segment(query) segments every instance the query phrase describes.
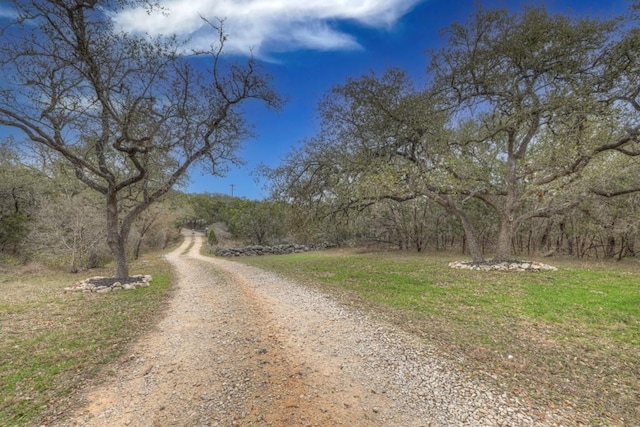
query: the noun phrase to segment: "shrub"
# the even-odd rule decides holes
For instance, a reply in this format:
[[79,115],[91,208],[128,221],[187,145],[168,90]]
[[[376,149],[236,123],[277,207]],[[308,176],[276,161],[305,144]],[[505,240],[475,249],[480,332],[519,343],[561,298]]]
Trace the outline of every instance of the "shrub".
[[208,244],[212,246],[217,244],[218,242],[214,229],[213,228],[209,230],[208,235]]

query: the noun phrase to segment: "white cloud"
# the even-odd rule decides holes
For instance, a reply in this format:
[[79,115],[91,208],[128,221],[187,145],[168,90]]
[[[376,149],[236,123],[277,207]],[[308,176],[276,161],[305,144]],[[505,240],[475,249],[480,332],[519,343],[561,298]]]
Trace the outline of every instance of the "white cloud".
[[389,28],[421,0],[167,0],[161,3],[165,10],[150,12],[141,8],[125,10],[114,17],[117,24],[126,31],[151,35],[172,34],[190,38],[190,47],[197,49],[208,49],[212,41],[212,30],[203,22],[202,17],[214,22],[218,19],[224,19],[224,29],[229,36],[226,46],[227,51],[247,55],[250,51],[262,57],[270,52],[304,49],[321,50],[340,50],[359,49],[360,45],[354,36],[341,31],[335,24],[340,21],[349,21],[373,28]]

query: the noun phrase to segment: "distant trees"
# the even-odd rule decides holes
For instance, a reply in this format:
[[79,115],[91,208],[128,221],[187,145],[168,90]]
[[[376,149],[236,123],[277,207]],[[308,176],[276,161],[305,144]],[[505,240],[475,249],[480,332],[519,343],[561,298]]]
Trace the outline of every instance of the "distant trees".
[[69,271],[74,273],[102,265],[109,252],[105,242],[106,232],[105,220],[100,207],[100,198],[93,192],[89,191],[73,177],[72,171],[65,169],[63,164],[54,164],[43,183],[47,190],[40,198],[25,248],[33,256],[52,265],[65,265]]
[[407,249],[412,248],[419,252],[428,247],[428,241],[438,234],[435,229],[439,212],[438,206],[425,197],[399,203],[392,200],[386,200],[378,204],[372,213],[372,228],[374,233],[372,240],[390,244],[395,244],[401,249]]
[[160,201],[151,206],[136,219],[132,229],[133,242],[132,247],[132,254],[134,259],[138,259],[140,256],[144,247],[155,249],[164,249],[178,238],[179,231],[176,225],[178,218],[178,212],[176,212],[174,201],[177,195],[170,193]]
[[183,213],[181,223],[185,226],[195,228],[202,228],[219,223],[223,224],[231,235],[236,239],[242,240],[248,243],[262,245],[266,244],[279,243],[287,238],[286,228],[287,206],[282,203],[276,203],[269,201],[257,201],[217,194],[182,194],[183,204],[188,207],[188,211]]
[[[31,152],[19,151],[5,143],[0,146],[0,208],[0,254],[7,254],[22,261],[35,260],[57,267],[63,267],[73,273],[104,265],[108,262],[110,252],[106,242],[106,226],[100,197],[75,178],[73,171],[67,164],[41,150]],[[174,196],[170,194],[142,214],[132,226],[132,239],[127,248],[127,253],[136,259],[144,248],[162,249],[179,234],[176,227],[177,212],[170,203]],[[19,214],[16,221],[16,208]]]
[[[535,219],[549,220],[577,209],[594,194],[611,197],[640,190],[639,181],[634,174],[612,186],[604,180],[587,182],[586,176],[599,165],[614,165],[614,156],[624,170],[629,167],[630,158],[639,154],[640,119],[640,86],[637,80],[640,32],[625,19],[607,21],[550,15],[542,8],[529,8],[515,14],[502,10],[477,10],[466,24],[454,24],[445,30],[446,45],[432,54],[429,85],[425,89],[415,90],[407,74],[394,68],[380,76],[368,75],[333,88],[320,104],[321,131],[287,159],[281,166],[268,172],[276,194],[308,210],[327,216],[342,212],[371,212],[371,208],[384,201],[393,210],[387,211],[386,222],[410,224],[411,219],[399,215],[412,210],[408,205],[403,209],[388,202],[407,204],[426,198],[457,219],[464,232],[464,245],[476,262],[484,259],[484,232],[494,229],[491,241],[496,260],[510,260],[523,226]],[[478,211],[491,217],[478,217]]]
[[228,219],[229,229],[236,236],[250,243],[260,245],[279,243],[285,236],[285,212],[283,204],[275,203],[268,201],[256,201],[240,199],[234,206],[227,206],[225,214]]
[[20,163],[18,156],[11,150],[7,144],[3,142],[0,146],[0,252],[17,253],[29,232],[34,213],[37,209],[38,201],[41,191],[39,183],[42,176],[39,172],[23,167]]
[[222,212],[227,205],[234,203],[235,198],[220,194],[197,193],[195,194],[180,194],[182,208],[185,210],[180,217],[180,224],[188,228],[201,230],[208,226],[217,222],[227,222]]
[[109,15],[120,8],[147,2],[125,1],[86,1],[21,0],[13,2],[18,17],[3,31],[3,42],[0,46],[0,66],[3,76],[0,86],[0,125],[15,129],[28,139],[56,153],[73,168],[76,178],[102,198],[107,243],[115,262],[115,277],[128,277],[127,249],[130,232],[141,214],[180,181],[195,162],[203,162],[214,176],[222,174],[229,163],[236,161],[235,153],[240,141],[249,134],[239,108],[244,101],[254,99],[276,107],[280,101],[252,59],[243,65],[230,63],[223,57],[225,34],[218,28],[218,40],[212,40],[211,51],[198,54],[208,58],[208,67],[197,67],[195,61],[180,55],[180,46],[171,37],[154,39],[123,33],[114,27]]

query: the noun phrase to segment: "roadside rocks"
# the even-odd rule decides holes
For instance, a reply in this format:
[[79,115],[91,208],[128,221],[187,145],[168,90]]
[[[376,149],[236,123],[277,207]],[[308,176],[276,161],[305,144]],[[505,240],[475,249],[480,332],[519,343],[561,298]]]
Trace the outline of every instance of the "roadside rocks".
[[85,279],[74,284],[73,286],[64,288],[64,292],[104,293],[120,290],[130,290],[144,287],[148,287],[153,277],[149,275],[137,275],[123,279],[119,279],[111,277],[98,276]]
[[512,261],[497,262],[489,261],[483,262],[461,261],[457,261],[449,263],[448,266],[455,269],[463,269],[485,271],[505,271],[526,272],[557,271],[557,268],[553,266],[537,262],[525,261],[517,261]]
[[248,246],[241,248],[217,248],[214,254],[217,256],[224,257],[256,256],[269,255],[280,255],[305,252],[310,251],[326,249],[336,247],[336,245],[326,243],[309,246],[294,244],[286,244],[271,246],[264,246],[258,245]]

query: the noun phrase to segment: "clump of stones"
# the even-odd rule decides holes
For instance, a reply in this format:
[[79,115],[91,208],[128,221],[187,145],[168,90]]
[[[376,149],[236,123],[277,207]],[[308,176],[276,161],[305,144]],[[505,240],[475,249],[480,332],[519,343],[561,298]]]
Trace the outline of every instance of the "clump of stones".
[[65,292],[103,293],[107,293],[112,291],[127,290],[131,290],[144,287],[148,287],[153,277],[149,275],[138,275],[123,279],[119,279],[108,277],[99,276],[88,278],[76,283],[70,287],[64,288]]
[[255,256],[270,255],[280,255],[298,253],[327,249],[337,247],[337,245],[326,243],[322,243],[309,246],[294,244],[286,244],[271,246],[265,246],[257,245],[240,248],[218,248],[214,251],[216,256],[225,257]]
[[557,271],[557,268],[553,266],[537,262],[524,261],[484,262],[456,261],[448,264],[449,268],[486,271],[505,271],[528,272]]

